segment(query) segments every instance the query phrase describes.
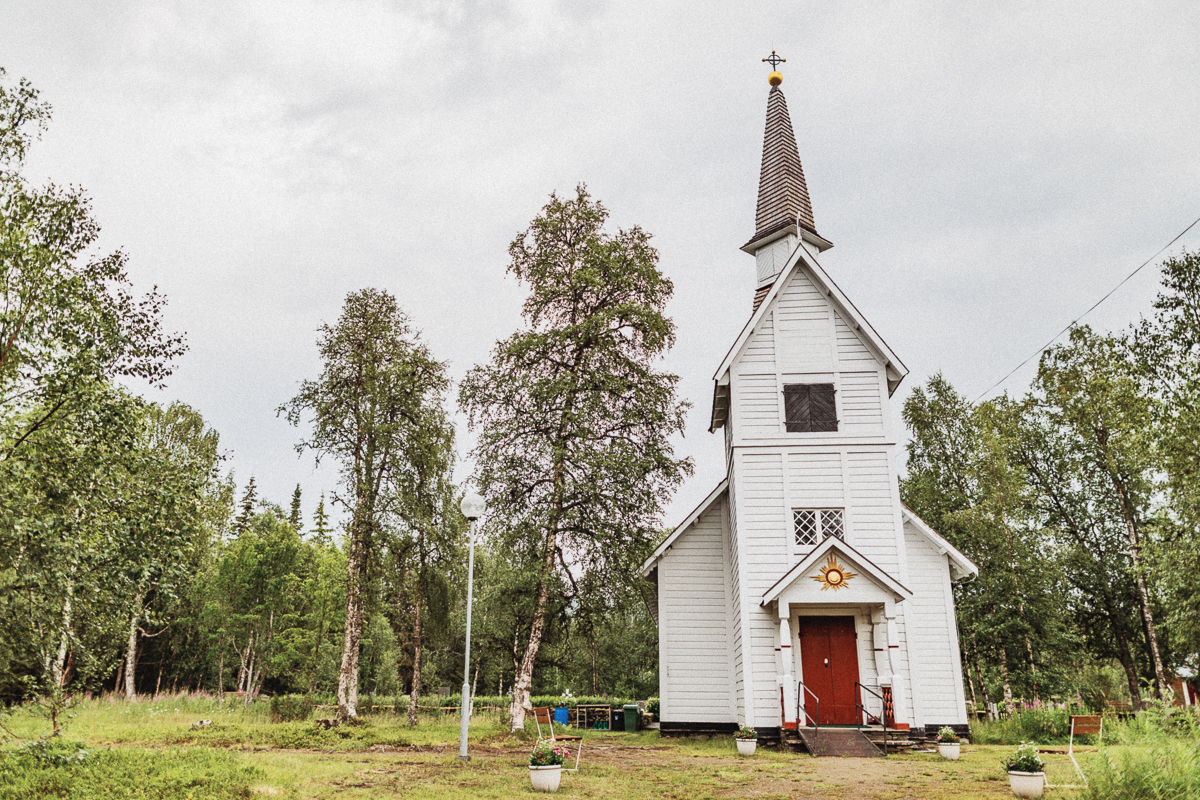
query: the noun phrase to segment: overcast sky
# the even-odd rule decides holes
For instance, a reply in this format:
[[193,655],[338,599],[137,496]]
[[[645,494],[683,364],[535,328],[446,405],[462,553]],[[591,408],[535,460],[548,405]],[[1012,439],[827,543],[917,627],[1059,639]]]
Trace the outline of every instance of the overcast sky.
[[[678,344],[665,362],[694,406],[679,452],[695,457],[697,470],[663,520],[675,525],[723,476],[721,439],[707,433],[713,372],[750,313],[755,260],[737,249],[752,235],[769,68],[759,60],[774,48],[783,56],[786,93],[820,232],[836,244],[821,262],[912,372],[892,401],[895,414],[909,391],[939,370],[971,398],[978,396],[1200,215],[1200,3],[1178,2],[688,2],[85,2],[0,0],[0,66],[33,82],[55,109],[51,127],[29,157],[29,177],[84,186],[93,198],[104,249],[126,249],[136,286],[168,295],[167,325],[186,332],[190,348],[159,401],[180,399],[196,407],[219,432],[241,485],[254,474],[266,498],[285,504],[299,481],[308,515],[337,474],[292,450],[299,434],[274,412],[317,372],[316,328],[336,319],[345,294],[371,285],[392,291],[456,379],[518,326],[522,288],[506,275],[506,245],[538,212],[550,191],[569,192],[581,180],[610,208],[615,226],[640,225],[654,235],[663,270],[674,282]],[[1149,267],[1086,320],[1103,329],[1123,327],[1150,307],[1157,276]],[[1001,387],[1018,393],[1028,386],[1032,363]],[[1200,225],[1174,247],[1200,248]],[[463,460],[470,440],[460,426]]]

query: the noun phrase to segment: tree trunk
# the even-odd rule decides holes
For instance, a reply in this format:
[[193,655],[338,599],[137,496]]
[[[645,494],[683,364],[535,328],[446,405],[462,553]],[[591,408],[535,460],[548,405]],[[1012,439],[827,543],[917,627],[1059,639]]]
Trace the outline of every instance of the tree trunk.
[[523,730],[526,713],[532,710],[530,695],[533,668],[544,630],[545,613],[548,597],[549,585],[556,543],[556,535],[552,526],[547,535],[533,617],[528,642],[525,648],[518,668],[514,680],[509,722],[511,731]]
[[[1024,641],[1029,665],[1031,671],[1033,698],[1036,702],[1040,699],[1039,694],[1039,689],[1035,659],[1030,637],[1025,632]],[[1020,613],[1024,616],[1024,605],[1022,600],[1020,609]]]
[[114,694],[121,692],[123,684],[123,678],[125,666],[125,659],[123,655],[118,664],[118,670],[115,681],[113,691]]
[[133,606],[134,610],[131,619],[127,647],[125,670],[125,694],[128,699],[136,698],[136,689],[135,674],[137,658],[137,645],[138,623],[141,611],[142,597],[139,593],[135,597]]
[[979,706],[972,673],[965,642],[961,642],[960,647],[961,659],[965,677],[965,682],[970,693],[971,697],[971,702],[974,709],[978,710]]
[[55,686],[61,689],[65,684],[65,663],[68,656],[70,644],[70,631],[72,623],[72,590],[68,587],[63,610],[63,629],[58,650],[51,666],[51,675]]
[[[365,579],[363,565],[366,547],[360,527],[364,524],[360,519],[355,521],[351,538],[347,569],[348,580],[347,591],[346,619],[342,660],[339,672],[337,699],[338,706],[337,715],[338,719],[357,718],[359,658],[363,623],[364,588],[362,584]],[[356,510],[356,516],[366,512]]]
[[1004,706],[1006,715],[1011,716],[1014,707],[1012,690],[1008,672],[1006,647],[1001,646],[998,650],[998,658],[1003,688]]
[[219,700],[223,700],[224,694],[224,658],[225,654],[224,647],[224,640],[223,637],[218,647],[219,655],[217,669],[217,684],[216,689]]
[[[422,605],[426,590],[424,559],[423,553],[420,578],[418,582],[418,595],[415,605],[413,627],[413,636],[414,644],[412,674],[412,688],[408,711],[408,724],[412,727],[417,726],[417,713],[422,681],[421,673],[422,667]],[[418,548],[422,545],[419,539]],[[422,533],[419,538],[423,539]]]
[[1125,671],[1130,692],[1131,704],[1134,711],[1141,711],[1143,703],[1140,692],[1140,682],[1132,655],[1124,625],[1117,611],[1114,609],[1109,611],[1109,615],[1118,644],[1118,656]]
[[979,683],[980,695],[983,699],[985,710],[990,718],[994,718],[991,709],[991,702],[980,664],[977,641],[974,632],[971,635],[971,649],[976,679]]
[[1156,679],[1156,690],[1159,698],[1166,702],[1170,701],[1171,685],[1167,677],[1160,652],[1156,628],[1150,598],[1140,560],[1140,540],[1132,504],[1123,481],[1117,475],[1113,475],[1112,479],[1121,507],[1127,531],[1133,568],[1141,606],[1144,626]]

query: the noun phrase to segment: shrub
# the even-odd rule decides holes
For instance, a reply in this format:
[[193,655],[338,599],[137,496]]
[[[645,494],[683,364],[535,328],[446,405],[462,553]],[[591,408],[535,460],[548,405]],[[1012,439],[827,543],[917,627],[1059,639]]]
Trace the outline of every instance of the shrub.
[[285,695],[272,697],[270,704],[270,718],[272,723],[303,721],[308,719],[314,708],[314,704],[311,698],[305,695]]
[[657,697],[652,697],[647,700],[646,711],[651,714],[656,722],[659,718],[660,706],[660,699]]

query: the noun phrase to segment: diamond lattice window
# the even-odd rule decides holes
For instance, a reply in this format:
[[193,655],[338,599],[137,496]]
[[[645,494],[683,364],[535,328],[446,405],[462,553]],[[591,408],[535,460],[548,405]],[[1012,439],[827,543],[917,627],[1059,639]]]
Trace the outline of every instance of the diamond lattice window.
[[835,536],[843,540],[845,539],[844,509],[793,509],[795,544],[800,547],[812,547],[829,536]]
[[803,509],[794,511],[794,523],[796,544],[800,546],[813,546],[819,541],[819,527],[817,511]]

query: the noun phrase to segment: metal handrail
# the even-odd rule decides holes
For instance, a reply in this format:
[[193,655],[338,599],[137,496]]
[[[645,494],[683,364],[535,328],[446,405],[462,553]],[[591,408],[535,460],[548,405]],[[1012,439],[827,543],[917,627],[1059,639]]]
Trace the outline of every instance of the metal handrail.
[[888,755],[888,734],[886,701],[883,696],[857,681],[855,682],[856,694],[856,709],[859,715],[860,724],[866,724],[863,716],[867,714],[864,703],[860,702],[862,696],[860,690],[864,690],[881,700],[881,714],[880,719],[882,724],[884,735],[884,755]]
[[[798,681],[798,687],[801,691],[797,691],[797,720],[803,712],[805,719],[812,719],[814,730],[814,735],[819,735],[819,697],[801,681]],[[804,692],[806,692],[815,700],[815,716],[810,716],[803,709]]]

